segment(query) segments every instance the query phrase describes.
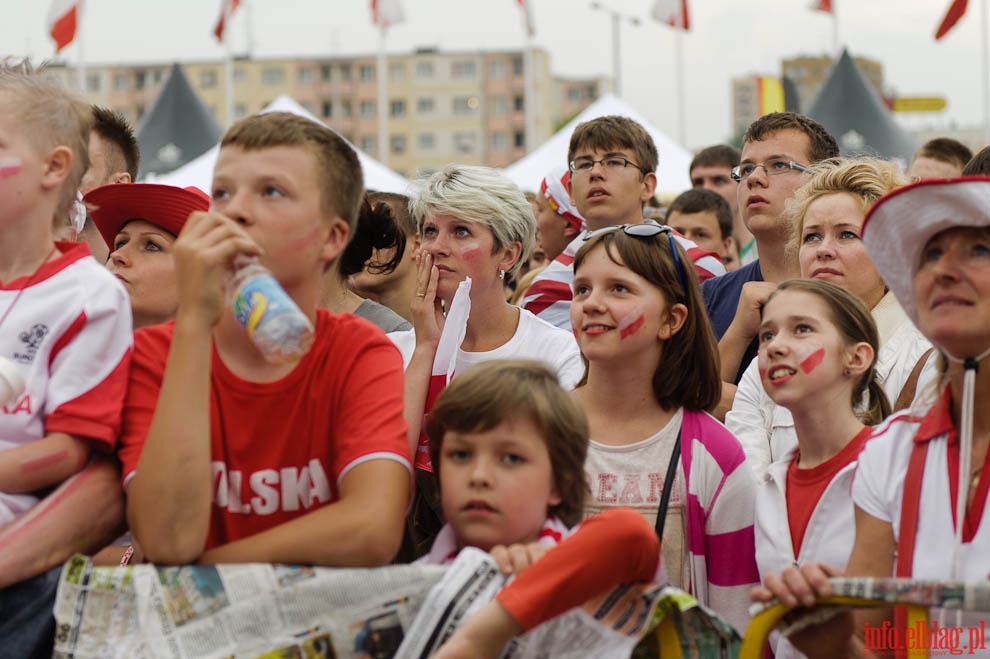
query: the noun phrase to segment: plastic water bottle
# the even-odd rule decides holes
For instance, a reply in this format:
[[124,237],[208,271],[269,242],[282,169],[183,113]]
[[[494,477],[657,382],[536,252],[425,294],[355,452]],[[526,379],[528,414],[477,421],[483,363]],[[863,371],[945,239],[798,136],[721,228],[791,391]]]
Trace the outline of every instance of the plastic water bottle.
[[314,339],[314,329],[312,323],[267,269],[252,258],[240,257],[235,262],[236,270],[229,283],[231,306],[235,317],[259,350],[270,363],[284,363],[299,360],[309,349]]

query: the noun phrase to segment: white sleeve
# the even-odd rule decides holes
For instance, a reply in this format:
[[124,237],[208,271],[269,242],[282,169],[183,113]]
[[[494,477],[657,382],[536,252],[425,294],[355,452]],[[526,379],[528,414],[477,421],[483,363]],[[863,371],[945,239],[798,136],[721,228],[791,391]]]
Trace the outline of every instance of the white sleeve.
[[747,460],[754,472],[757,483],[763,483],[771,460],[770,438],[771,416],[763,401],[765,394],[759,374],[757,359],[754,358],[745,371],[738,385],[731,410],[726,414],[725,425],[740,442],[746,455]]

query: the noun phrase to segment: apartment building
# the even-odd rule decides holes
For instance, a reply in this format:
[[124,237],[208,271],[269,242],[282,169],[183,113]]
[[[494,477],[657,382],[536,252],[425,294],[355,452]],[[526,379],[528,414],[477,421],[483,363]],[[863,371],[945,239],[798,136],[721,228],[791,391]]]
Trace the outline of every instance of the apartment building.
[[[446,52],[425,48],[404,54],[391,54],[386,57],[388,130],[386,144],[379,144],[377,61],[375,55],[317,58],[234,59],[231,72],[233,94],[231,117],[227,117],[226,83],[227,73],[225,61],[192,61],[181,64],[187,79],[221,125],[259,111],[282,93],[290,96],[361,149],[405,176],[415,176],[454,162],[504,167],[526,154],[526,122],[525,57],[522,51],[482,51]],[[155,100],[173,63],[92,65],[85,70],[88,101],[117,109],[136,125]],[[535,48],[531,54],[534,69],[535,145],[545,140],[563,123],[613,87],[609,78],[567,79],[552,76],[547,51]],[[57,74],[74,81],[75,73],[69,67],[54,67]]]

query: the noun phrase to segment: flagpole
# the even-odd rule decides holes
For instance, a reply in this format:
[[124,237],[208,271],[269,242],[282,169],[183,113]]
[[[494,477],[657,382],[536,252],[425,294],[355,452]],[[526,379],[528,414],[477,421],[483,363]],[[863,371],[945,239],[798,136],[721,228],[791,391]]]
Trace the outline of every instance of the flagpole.
[[79,86],[84,99],[88,100],[86,85],[86,68],[84,42],[83,17],[85,13],[84,2],[80,0],[77,9],[77,33],[78,55],[77,73]]
[[532,37],[527,26],[525,31],[524,54],[525,114],[526,137],[525,142],[527,154],[536,147],[536,110],[535,87],[534,57],[532,43]]
[[984,0],[981,4],[982,11],[981,20],[981,43],[983,76],[983,102],[984,136],[984,145],[990,145],[990,45],[988,45],[988,6],[988,0]]
[[832,42],[835,61],[837,61],[841,53],[840,48],[838,22],[838,18],[836,10],[836,1],[832,5],[832,10],[831,14],[832,22]]
[[679,143],[682,147],[686,146],[686,104],[684,84],[683,32],[682,30],[676,30],[675,39],[675,57],[676,79],[678,102],[678,131]]
[[378,131],[378,154],[380,162],[387,165],[389,153],[388,136],[388,122],[387,115],[388,105],[387,101],[386,66],[386,60],[385,45],[387,25],[383,21],[380,26],[379,33],[377,60]]

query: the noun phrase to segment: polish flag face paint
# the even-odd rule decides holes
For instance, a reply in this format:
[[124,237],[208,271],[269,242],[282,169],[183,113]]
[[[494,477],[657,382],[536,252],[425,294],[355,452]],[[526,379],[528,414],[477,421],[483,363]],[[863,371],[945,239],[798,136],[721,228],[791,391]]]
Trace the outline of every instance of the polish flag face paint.
[[480,246],[476,245],[467,245],[462,253],[462,258],[466,261],[470,261],[475,260],[482,255],[482,250]]
[[631,336],[640,330],[643,326],[645,322],[645,318],[641,311],[637,309],[619,321],[618,328],[621,339],[625,339]]
[[17,175],[21,171],[22,165],[21,159],[15,156],[8,156],[10,157],[0,158],[0,179],[7,178]]
[[810,374],[815,369],[823,362],[825,355],[825,351],[824,347],[818,347],[802,359],[799,364],[800,369],[806,374]]

